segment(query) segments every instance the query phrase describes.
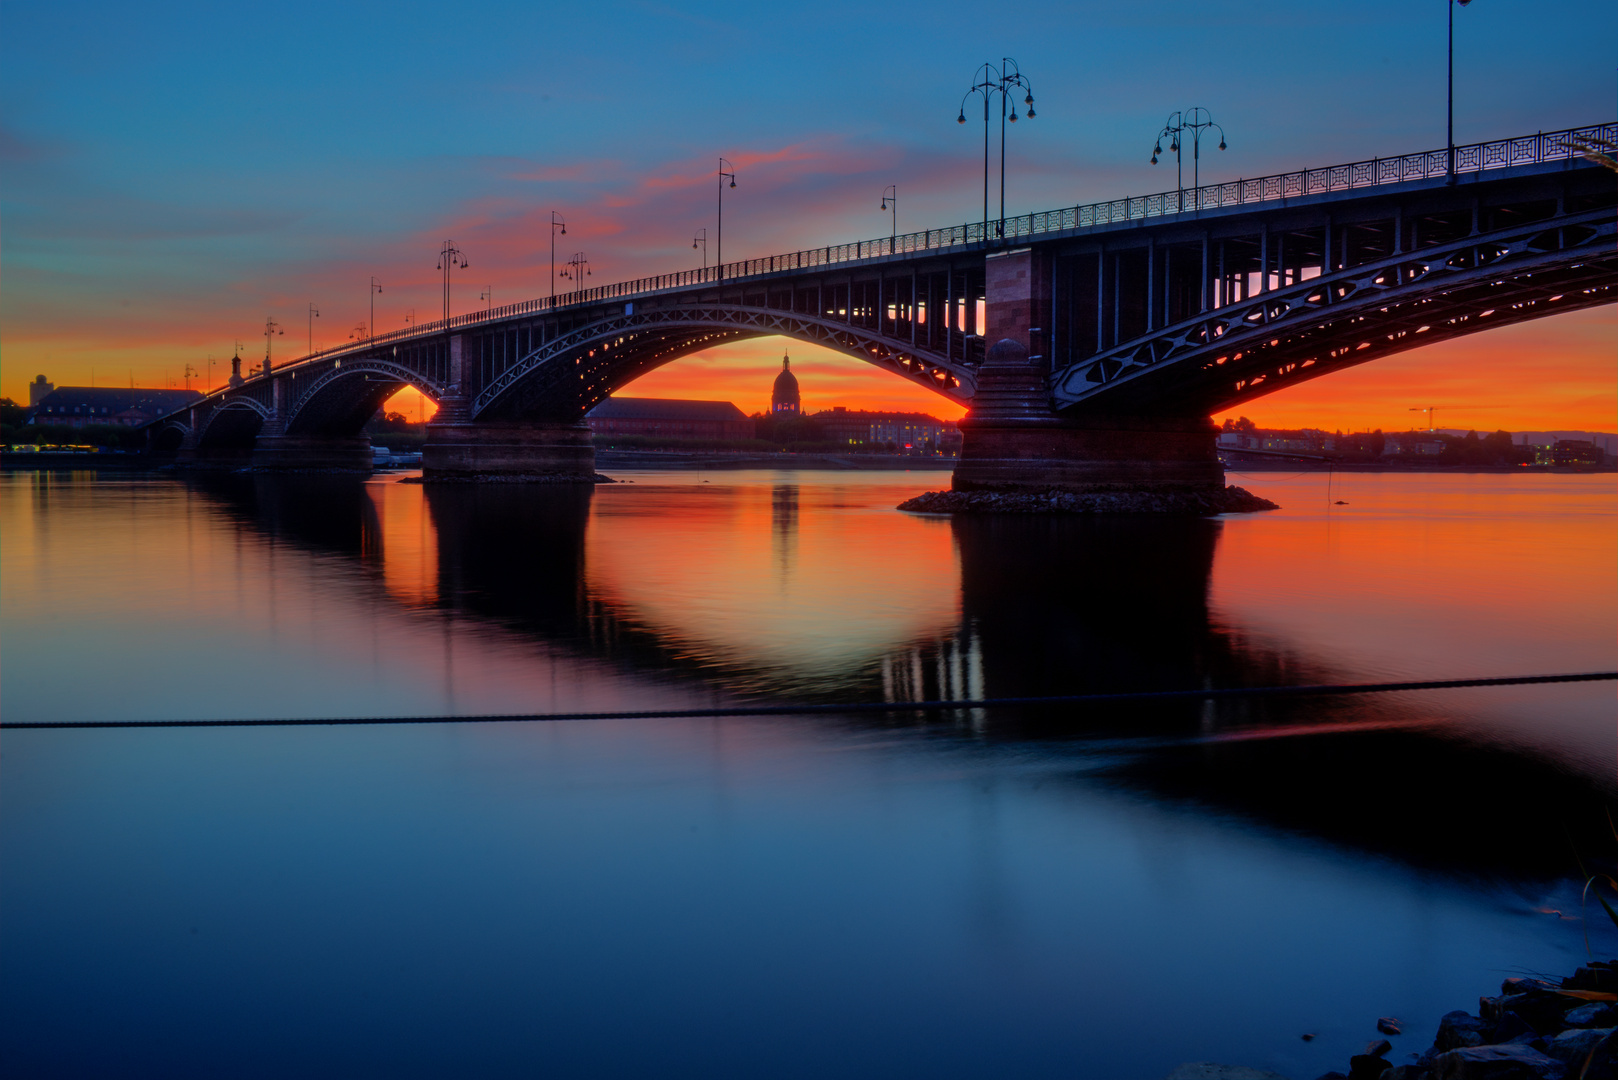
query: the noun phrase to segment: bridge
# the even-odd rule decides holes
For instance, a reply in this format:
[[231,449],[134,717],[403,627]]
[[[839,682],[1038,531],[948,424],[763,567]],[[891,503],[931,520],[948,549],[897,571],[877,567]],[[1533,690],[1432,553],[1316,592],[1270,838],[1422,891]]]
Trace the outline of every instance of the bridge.
[[588,480],[595,454],[583,415],[609,394],[658,366],[714,345],[768,335],[791,337],[853,356],[969,406],[956,489],[1178,488],[1223,485],[1210,415],[1289,385],[1418,346],[1544,316],[1618,301],[1618,187],[1611,173],[1583,157],[1579,140],[1618,140],[1617,123],[1456,147],[1453,183],[1446,149],[1319,168],[793,252],[593,288],[412,327],[261,369],[148,426],[152,450],[199,464],[370,468],[371,453],[361,428],[387,398],[409,384],[439,404],[422,457],[428,477],[526,476]]

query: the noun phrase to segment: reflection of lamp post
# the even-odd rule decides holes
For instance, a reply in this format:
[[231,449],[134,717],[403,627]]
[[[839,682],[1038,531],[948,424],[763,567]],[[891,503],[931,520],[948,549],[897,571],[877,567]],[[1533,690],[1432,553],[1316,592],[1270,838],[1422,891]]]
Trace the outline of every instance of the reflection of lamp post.
[[[723,274],[722,241],[722,200],[725,187],[724,181],[728,178],[732,189],[736,188],[736,181],[735,166],[724,158],[720,156],[718,170],[718,219],[716,233],[716,267],[721,278]],[[725,171],[728,165],[731,171]]]
[[555,284],[556,277],[555,262],[555,238],[560,228],[560,235],[566,235],[566,228],[565,219],[561,218],[553,209],[550,216],[551,251],[550,258],[551,293],[553,307],[556,293]]
[[896,215],[897,193],[896,185],[889,185],[884,191],[881,204],[879,209],[892,212],[892,239],[896,242]]
[[1036,116],[1030,81],[1023,75],[1014,59],[1004,57],[998,70],[991,64],[984,64],[974,76],[982,80],[972,85],[963,98],[957,123],[965,124],[964,101],[975,93],[983,95],[985,132],[984,141],[984,175],[983,198],[984,238],[987,242],[987,208],[988,200],[990,99],[998,91],[1002,101],[1000,149],[1000,214],[996,235],[1002,235],[1005,213],[1005,127],[1008,120],[1014,124],[1018,119],[1014,104],[1007,115],[1008,96],[1012,87],[1025,89],[1026,116],[1031,119]]
[[370,279],[369,295],[370,306],[369,337],[375,337],[374,326],[374,297],[382,291],[382,288],[374,275]]
[[[1227,149],[1225,134],[1222,127],[1213,121],[1208,111],[1199,107],[1171,114],[1163,129],[1158,136],[1150,162],[1155,165],[1162,152],[1161,141],[1164,136],[1171,137],[1170,151],[1176,155],[1177,169],[1177,212],[1183,210],[1182,132],[1192,131],[1194,166],[1194,191],[1200,191],[1200,135],[1202,130],[1217,127],[1220,131],[1220,142],[1218,148],[1222,151]],[[1200,212],[1200,195],[1197,208]]]
[[456,268],[466,269],[469,265],[464,254],[454,246],[452,241],[446,240],[440,254],[440,260],[437,268],[443,272],[443,318],[447,321],[450,317],[450,285],[451,271]]
[[707,256],[707,235],[706,228],[704,227],[699,229],[693,237],[692,248],[697,249],[700,243],[702,251],[703,268],[706,269],[707,265],[706,254]]
[[1448,16],[1448,72],[1447,119],[1447,167],[1446,184],[1453,185],[1457,180],[1455,165],[1455,152],[1453,132],[1453,43],[1454,11],[1456,3],[1466,7],[1472,0],[1447,0]]

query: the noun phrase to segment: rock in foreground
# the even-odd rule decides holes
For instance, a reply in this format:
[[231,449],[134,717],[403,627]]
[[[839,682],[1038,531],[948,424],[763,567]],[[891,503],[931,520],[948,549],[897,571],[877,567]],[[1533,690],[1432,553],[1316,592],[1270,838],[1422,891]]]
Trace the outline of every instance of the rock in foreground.
[[1013,513],[1038,514],[1066,513],[1089,514],[1099,513],[1210,514],[1251,512],[1280,509],[1278,505],[1236,486],[1228,486],[1222,490],[1154,492],[1146,491],[1101,492],[1080,494],[1060,491],[1034,492],[944,491],[928,492],[899,504],[899,510],[921,513]]

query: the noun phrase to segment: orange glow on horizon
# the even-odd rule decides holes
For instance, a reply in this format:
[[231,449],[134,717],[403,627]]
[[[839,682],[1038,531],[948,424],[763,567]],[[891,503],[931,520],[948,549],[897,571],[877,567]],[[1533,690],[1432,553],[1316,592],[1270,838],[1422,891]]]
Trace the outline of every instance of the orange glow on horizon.
[[1618,309],[1609,306],[1523,323],[1400,353],[1280,390],[1213,417],[1218,423],[1244,414],[1262,428],[1403,431],[1427,426],[1426,414],[1412,410],[1436,406],[1438,428],[1477,429],[1481,434],[1498,430],[1581,430],[1610,432],[1618,430],[1618,399],[1613,360],[1618,354]]
[[721,346],[682,358],[639,378],[617,391],[616,396],[730,401],[746,414],[769,413],[774,379],[780,371],[783,354],[791,356],[791,369],[799,381],[803,412],[812,413],[840,406],[853,410],[919,412],[949,420],[959,419],[966,412],[965,406],[909,380],[843,354],[822,347],[782,338],[770,337]]
[[383,414],[396,412],[404,415],[409,422],[416,423],[430,421],[436,414],[439,407],[436,402],[411,386],[406,386],[387,399],[382,408]]

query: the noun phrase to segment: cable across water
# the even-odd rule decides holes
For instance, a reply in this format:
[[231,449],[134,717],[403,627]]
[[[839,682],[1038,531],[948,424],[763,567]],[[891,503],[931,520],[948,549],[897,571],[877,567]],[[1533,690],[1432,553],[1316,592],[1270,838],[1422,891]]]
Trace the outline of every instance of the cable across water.
[[276,718],[167,720],[55,721],[0,722],[0,730],[151,728],[218,728],[435,724],[572,722],[611,720],[673,719],[956,711],[995,708],[1044,708],[1068,705],[1097,705],[1276,697],[1342,696],[1363,694],[1604,681],[1618,681],[1618,671],[1441,680],[1223,688],[949,700],[733,706],[696,709],[375,717]]

